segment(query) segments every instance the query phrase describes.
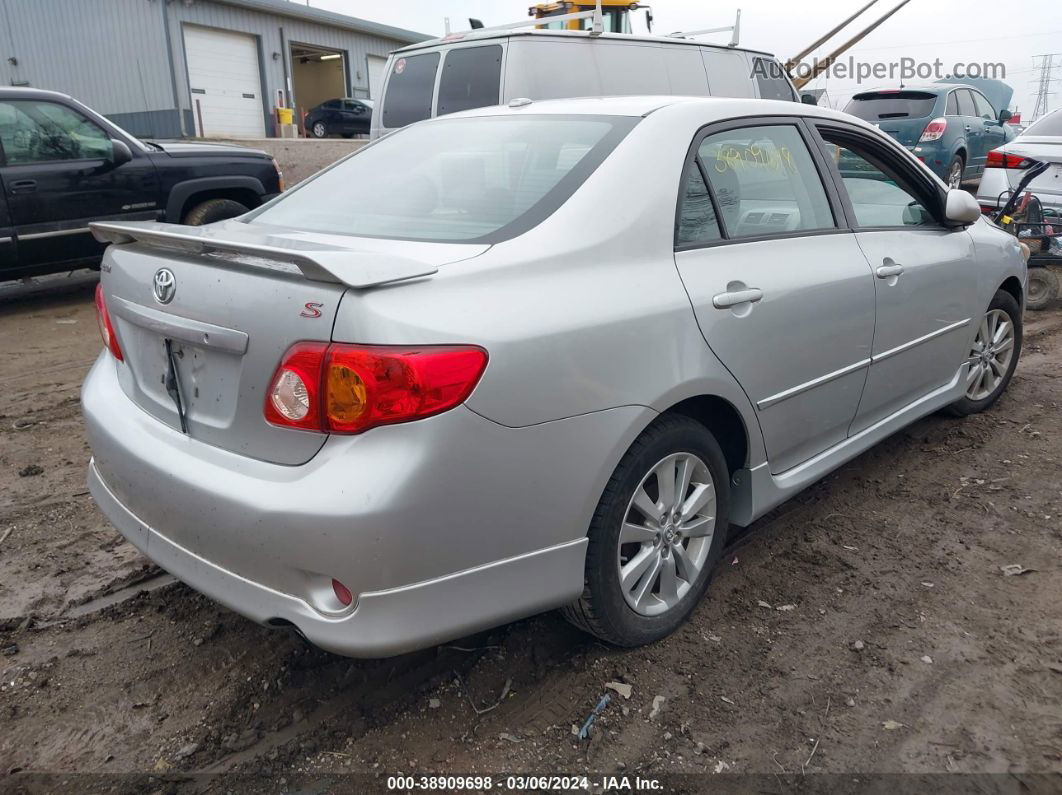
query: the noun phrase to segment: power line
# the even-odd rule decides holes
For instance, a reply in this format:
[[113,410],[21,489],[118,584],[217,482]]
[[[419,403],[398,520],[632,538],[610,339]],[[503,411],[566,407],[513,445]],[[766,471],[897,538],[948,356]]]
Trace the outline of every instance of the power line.
[[1054,53],[1034,56],[1034,63],[1038,58],[1040,62],[1039,67],[1040,72],[1038,89],[1032,119],[1034,121],[1049,112],[1049,98],[1054,94],[1051,90],[1051,85],[1054,81],[1053,72],[1056,67],[1055,57],[1062,54]]

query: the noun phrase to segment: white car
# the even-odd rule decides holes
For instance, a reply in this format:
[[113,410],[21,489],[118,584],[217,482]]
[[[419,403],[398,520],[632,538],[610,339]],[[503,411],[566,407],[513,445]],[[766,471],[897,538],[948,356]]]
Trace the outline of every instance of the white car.
[[1019,183],[1030,164],[1030,160],[1051,163],[1051,167],[1027,186],[1026,190],[1038,197],[1045,211],[1062,215],[1062,108],[1040,118],[1017,137],[1003,146],[989,152],[986,167],[977,194],[978,202],[986,212],[1000,208]]

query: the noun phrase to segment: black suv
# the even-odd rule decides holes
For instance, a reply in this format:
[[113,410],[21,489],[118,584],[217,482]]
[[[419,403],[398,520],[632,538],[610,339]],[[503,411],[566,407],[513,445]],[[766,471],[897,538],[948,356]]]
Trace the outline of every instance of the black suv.
[[60,93],[26,88],[0,88],[0,281],[97,265],[104,247],[90,234],[87,223],[97,220],[155,220],[196,225],[232,218],[257,206],[283,190],[282,177],[275,160],[263,152],[236,146],[177,142],[156,143],[138,140],[74,99]]

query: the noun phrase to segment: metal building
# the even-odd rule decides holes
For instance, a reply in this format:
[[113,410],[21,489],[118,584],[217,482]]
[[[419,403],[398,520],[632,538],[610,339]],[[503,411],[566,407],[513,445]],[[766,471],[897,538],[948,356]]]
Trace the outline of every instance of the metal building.
[[150,137],[205,136],[259,137],[275,134],[274,107],[294,107],[296,117],[326,99],[345,96],[374,98],[382,82],[385,57],[393,49],[430,38],[424,35],[281,0],[0,0],[0,83],[57,90],[74,96],[135,135]]

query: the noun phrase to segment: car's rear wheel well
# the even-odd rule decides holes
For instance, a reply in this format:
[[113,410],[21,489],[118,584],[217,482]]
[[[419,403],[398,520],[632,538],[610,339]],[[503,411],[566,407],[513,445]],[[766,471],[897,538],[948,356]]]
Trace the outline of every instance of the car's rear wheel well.
[[955,155],[961,158],[964,164],[968,161],[967,153],[965,147],[961,147],[956,151]]
[[261,198],[254,190],[235,187],[231,188],[222,188],[197,192],[188,197],[183,204],[178,218],[183,222],[192,209],[211,199],[227,199],[237,202],[250,209],[257,207],[261,204]]
[[749,444],[747,430],[740,414],[732,404],[721,397],[710,395],[703,395],[684,400],[667,410],[666,414],[676,414],[690,417],[705,426],[712,434],[721,447],[730,475],[746,466]]
[[1021,284],[1017,277],[1011,276],[1006,279],[998,288],[1010,294],[1021,307],[1022,303],[1022,293]]

